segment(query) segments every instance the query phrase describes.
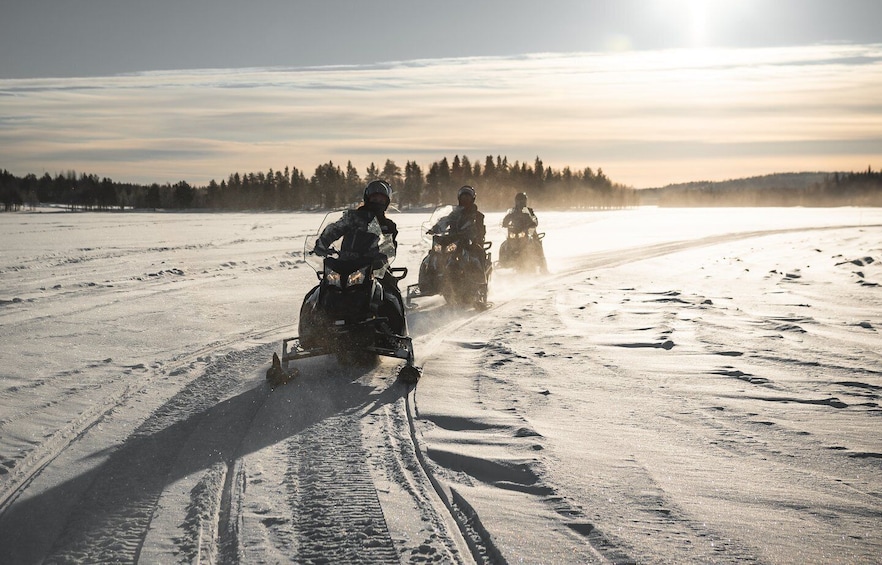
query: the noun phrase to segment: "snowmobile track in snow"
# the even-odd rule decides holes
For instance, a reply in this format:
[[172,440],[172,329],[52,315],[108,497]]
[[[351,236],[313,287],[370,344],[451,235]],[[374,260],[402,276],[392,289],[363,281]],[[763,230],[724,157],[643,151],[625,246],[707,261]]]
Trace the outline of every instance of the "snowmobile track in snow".
[[[169,482],[173,481],[178,454],[196,429],[214,414],[223,412],[223,404],[217,403],[239,383],[238,375],[266,355],[267,345],[245,353],[231,352],[215,360],[207,372],[194,379],[141,423],[117,449],[110,451],[105,462],[31,500],[15,503],[20,495],[53,463],[66,458],[91,432],[138,400],[139,392],[155,383],[160,375],[177,375],[207,353],[233,344],[228,343],[208,346],[177,361],[175,366],[125,387],[121,394],[102,398],[95,409],[87,411],[66,428],[58,431],[46,442],[40,444],[5,485],[1,521],[13,526],[18,518],[41,512],[40,507],[50,506],[55,497],[78,493],[79,502],[61,524],[50,553],[44,556],[28,555],[28,549],[14,548],[23,558],[32,559],[39,557],[50,562],[136,562],[158,500]],[[41,536],[40,531],[28,535]]]
[[[147,419],[107,461],[92,473],[91,484],[55,545],[49,560],[91,562],[136,562],[157,503],[166,487],[178,477],[187,472],[186,465],[183,469],[177,459],[205,421],[224,420],[228,406],[220,402],[238,382],[237,375],[245,367],[252,365],[265,351],[261,348],[246,355],[231,354],[222,359],[222,370],[207,373],[192,382]],[[235,437],[214,438],[219,459],[238,443]]]
[[[114,412],[122,407],[159,376],[154,374],[147,377],[139,378],[137,382],[127,386],[116,395],[104,397],[66,426],[58,430],[35,448],[4,477],[4,481],[0,486],[0,517],[35,478],[63,452],[83,437],[88,431]],[[173,365],[163,369],[162,374],[176,374],[200,359],[214,352],[228,348],[239,341],[238,339],[208,345],[181,358],[176,359]],[[260,339],[280,332],[284,327],[270,329],[250,336],[253,339]]]
[[[345,414],[325,419],[290,442],[289,453],[296,468],[289,477],[288,492],[298,533],[299,546],[298,559],[305,562],[396,562],[398,557],[390,536],[376,490],[367,468],[358,420]],[[333,447],[325,445],[328,437],[339,438]]]

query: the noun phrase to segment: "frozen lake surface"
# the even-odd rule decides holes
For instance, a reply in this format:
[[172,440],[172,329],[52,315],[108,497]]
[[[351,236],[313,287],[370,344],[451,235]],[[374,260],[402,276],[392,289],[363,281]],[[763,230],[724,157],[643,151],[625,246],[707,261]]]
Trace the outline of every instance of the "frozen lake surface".
[[[372,367],[342,367],[328,357],[305,360],[297,380],[271,391],[263,375],[282,338],[295,335],[300,301],[317,278],[302,256],[304,239],[316,232],[324,213],[18,213],[0,217],[0,563],[119,562],[606,563],[875,563],[882,554],[882,338],[882,209],[669,209],[645,208],[611,212],[538,212],[551,274],[539,277],[496,270],[490,284],[491,309],[484,312],[448,308],[439,297],[424,298],[408,318],[423,379],[412,389],[394,379],[400,364],[389,358]],[[400,231],[398,265],[411,270],[403,285],[413,283],[424,251],[420,227],[429,213],[393,214]],[[488,240],[502,242],[501,214],[488,214]]]

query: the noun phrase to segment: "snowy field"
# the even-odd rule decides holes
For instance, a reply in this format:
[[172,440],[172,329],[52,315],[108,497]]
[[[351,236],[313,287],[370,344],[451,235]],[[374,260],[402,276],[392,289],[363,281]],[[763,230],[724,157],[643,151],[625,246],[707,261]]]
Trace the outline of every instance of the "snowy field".
[[[538,211],[551,273],[541,279],[496,270],[490,285],[491,310],[480,312],[449,309],[438,297],[427,297],[408,315],[422,380],[412,389],[395,380],[400,362],[385,358],[376,367],[342,367],[326,357],[305,360],[297,380],[271,391],[263,375],[281,339],[295,334],[300,300],[317,278],[302,257],[303,240],[319,226],[323,214],[0,213],[0,563],[772,563],[879,563],[882,546],[882,209],[645,209],[575,213]],[[395,214],[401,232],[398,265],[411,269],[402,286],[416,282],[424,214]],[[487,214],[494,255],[503,237],[499,214]]]

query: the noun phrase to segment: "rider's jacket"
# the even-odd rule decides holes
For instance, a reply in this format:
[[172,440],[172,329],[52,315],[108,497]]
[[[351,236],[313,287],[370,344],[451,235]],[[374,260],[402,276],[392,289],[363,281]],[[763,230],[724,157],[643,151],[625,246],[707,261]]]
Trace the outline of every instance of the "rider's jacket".
[[[388,218],[383,214],[376,214],[363,205],[356,209],[344,211],[341,218],[325,227],[319,237],[319,241],[323,247],[328,248],[339,238],[343,238],[340,248],[340,257],[353,256],[363,257],[367,256],[376,258],[388,263],[393,259],[398,245],[397,239],[398,231],[395,222]],[[391,238],[392,246],[380,247],[380,233]]]
[[484,223],[484,215],[475,206],[468,209],[461,206],[455,206],[452,212],[438,221],[431,231],[437,233],[447,232],[448,228],[452,232],[466,232],[472,244],[482,246],[484,242],[486,233],[486,227]]
[[502,224],[503,227],[512,229],[516,231],[525,231],[530,228],[534,228],[538,226],[538,220],[532,208],[528,207],[510,209],[503,219]]

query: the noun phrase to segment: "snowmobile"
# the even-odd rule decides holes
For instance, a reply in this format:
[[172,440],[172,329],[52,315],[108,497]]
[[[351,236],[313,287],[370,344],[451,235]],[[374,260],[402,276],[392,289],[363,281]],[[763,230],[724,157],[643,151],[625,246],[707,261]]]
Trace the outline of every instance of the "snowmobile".
[[488,241],[483,244],[484,257],[475,256],[468,233],[446,230],[442,233],[434,233],[430,227],[436,225],[438,220],[452,212],[452,206],[444,206],[435,210],[429,220],[421,226],[425,238],[431,236],[430,247],[420,266],[418,283],[407,286],[407,303],[409,307],[415,307],[414,298],[441,294],[448,304],[474,306],[480,310],[489,306],[487,302],[488,284],[492,271],[491,255],[489,251],[493,243]]
[[399,378],[405,383],[415,383],[420,377],[419,369],[414,366],[414,352],[412,340],[408,335],[404,306],[398,293],[389,291],[380,281],[388,271],[394,279],[401,281],[407,274],[407,268],[396,268],[390,265],[396,253],[391,238],[383,234],[378,223],[373,221],[370,229],[380,240],[380,252],[370,256],[341,253],[332,248],[317,268],[311,247],[327,222],[327,215],[317,235],[307,239],[304,248],[304,257],[316,273],[319,283],[306,294],[301,305],[297,336],[283,339],[281,358],[274,352],[272,364],[265,377],[275,386],[290,381],[300,371],[290,366],[291,362],[306,358],[334,354],[341,363],[375,362],[378,355],[404,359],[405,365],[399,370]]
[[535,227],[520,225],[513,223],[507,226],[508,232],[506,240],[500,245],[497,267],[505,269],[513,269],[519,272],[547,272],[547,268],[541,241],[545,236],[544,232],[537,232]]

